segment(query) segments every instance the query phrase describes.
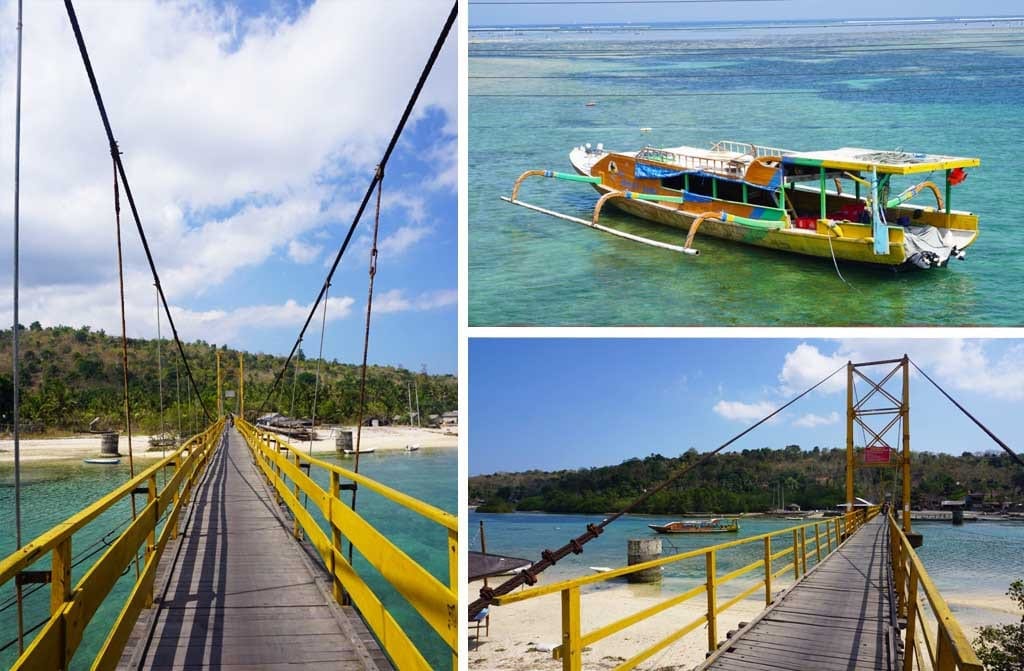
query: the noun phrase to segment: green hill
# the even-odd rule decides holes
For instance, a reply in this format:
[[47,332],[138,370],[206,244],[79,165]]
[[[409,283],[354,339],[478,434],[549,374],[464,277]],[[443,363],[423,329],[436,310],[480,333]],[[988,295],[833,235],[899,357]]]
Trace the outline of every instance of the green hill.
[[[677,514],[691,512],[736,513],[764,511],[776,506],[777,486],[783,484],[786,504],[795,503],[806,509],[830,509],[845,499],[845,448],[805,450],[792,444],[781,450],[767,448],[720,454],[650,499],[635,512],[654,514]],[[469,481],[469,500],[483,501],[480,512],[506,512],[518,510],[570,513],[602,513],[623,509],[647,489],[663,482],[682,467],[700,457],[693,448],[677,459],[654,454],[644,458],[634,458],[613,466],[551,472],[533,471],[473,476]],[[1021,500],[1024,495],[1024,471],[1003,453],[950,455],[916,451],[912,464],[914,505],[933,505],[942,499],[973,492],[984,494],[987,501]],[[881,493],[895,490],[894,469],[862,469],[858,470],[856,495],[881,501]]]
[[[92,419],[99,416],[102,428],[123,429],[121,338],[85,327],[77,328],[63,326],[44,328],[35,323],[20,331],[21,420],[27,435],[84,431]],[[418,385],[420,410],[424,418],[457,408],[457,378],[452,375],[432,375],[394,367],[370,366],[367,378],[367,416],[388,419],[400,416],[403,423],[408,417],[407,384]],[[129,384],[134,428],[142,433],[159,431],[160,398],[156,339],[129,339]],[[317,400],[317,418],[327,422],[355,422],[358,410],[360,366],[325,360],[321,367],[321,382]],[[164,423],[168,431],[176,431],[180,411],[183,432],[188,434],[205,422],[194,395],[190,409],[190,389],[173,340],[164,339],[160,346],[162,356]],[[297,379],[290,368],[266,410],[290,413],[294,383],[295,416],[310,417],[314,393],[316,361],[307,359],[299,352]],[[244,352],[246,415],[251,421],[284,360],[284,356]],[[216,406],[216,346],[200,340],[183,344],[203,399],[212,414]],[[11,329],[0,331],[0,434],[9,431],[13,405]],[[223,389],[237,389],[238,351],[220,345]],[[225,410],[234,410],[235,399],[225,399]]]

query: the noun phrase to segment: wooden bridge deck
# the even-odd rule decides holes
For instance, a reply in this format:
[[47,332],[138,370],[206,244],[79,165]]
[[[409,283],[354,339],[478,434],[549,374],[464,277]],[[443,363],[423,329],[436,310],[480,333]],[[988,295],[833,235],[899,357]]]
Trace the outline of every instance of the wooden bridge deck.
[[856,532],[843,546],[817,566],[756,619],[739,631],[700,668],[717,671],[877,671],[895,669],[899,660],[897,648],[898,634],[890,601],[890,575],[888,543],[884,518],[880,515]]
[[119,668],[195,669],[276,669],[309,667],[344,670],[390,668],[382,652],[354,610],[334,603],[326,575],[312,560],[306,549],[292,537],[292,522],[284,517],[265,481],[261,477],[240,434],[229,428],[227,443],[218,450],[194,496],[183,532],[176,545],[168,545],[157,577],[155,607],[144,612],[134,630]]

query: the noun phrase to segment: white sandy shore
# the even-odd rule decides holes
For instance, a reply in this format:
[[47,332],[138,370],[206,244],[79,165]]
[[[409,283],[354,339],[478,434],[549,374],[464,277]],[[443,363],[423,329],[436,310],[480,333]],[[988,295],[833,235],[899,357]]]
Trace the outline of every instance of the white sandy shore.
[[[364,427],[362,431],[362,445],[364,449],[387,450],[403,450],[408,445],[418,445],[422,448],[457,448],[458,437],[438,429],[434,429],[400,426]],[[90,435],[77,437],[48,439],[22,439],[20,443],[21,459],[23,463],[79,459],[100,456],[100,435]],[[151,460],[161,457],[161,450],[150,451],[149,435],[132,435],[133,458],[143,460]],[[313,452],[335,452],[335,439],[330,427],[318,427],[317,431],[321,439],[313,442]],[[0,463],[10,463],[14,461],[13,440],[1,440],[0,445]],[[128,453],[128,442],[125,434],[119,437],[119,451],[125,459]],[[285,438],[290,442],[308,449],[308,443]],[[355,431],[354,427],[342,427],[346,430]]]
[[[106,456],[101,454],[101,437],[97,434],[77,437],[46,439],[20,439],[20,456],[23,463]],[[150,452],[149,435],[132,435],[132,451],[135,459],[155,459],[161,456],[160,450]],[[0,463],[10,463],[14,461],[13,440],[1,440],[0,445]],[[122,434],[119,438],[119,451],[126,460],[128,453],[128,437]]]
[[[403,426],[385,426],[381,427],[363,427],[361,434],[361,449],[367,450],[372,449],[380,451],[397,450],[404,450],[407,445],[418,445],[421,449],[434,448],[453,448],[458,446],[458,436],[438,429]],[[351,431],[353,435],[353,447],[356,439],[356,426],[344,427],[316,427],[318,440],[313,441],[313,453],[336,453],[336,437],[339,431]],[[301,446],[304,451],[308,451],[310,442],[282,436],[285,441],[297,447]]]
[[[561,604],[558,593],[490,609],[490,635],[481,634],[479,642],[475,641],[475,630],[471,627],[468,660],[469,668],[474,670],[555,671],[561,668],[561,661],[553,659],[550,651],[561,639]],[[582,665],[587,669],[611,669],[700,616],[706,608],[706,597],[700,595],[585,648]],[[621,581],[611,581],[597,591],[584,591],[581,599],[582,613],[582,633],[586,633],[669,598],[677,592],[654,585],[631,585]],[[707,628],[700,626],[637,667],[641,669],[692,669],[704,660],[707,649]],[[752,597],[735,605],[718,617],[718,638],[723,641],[727,631],[737,628],[739,621],[748,622],[764,608],[764,600]],[[471,594],[475,594],[481,583],[475,581],[470,587]]]

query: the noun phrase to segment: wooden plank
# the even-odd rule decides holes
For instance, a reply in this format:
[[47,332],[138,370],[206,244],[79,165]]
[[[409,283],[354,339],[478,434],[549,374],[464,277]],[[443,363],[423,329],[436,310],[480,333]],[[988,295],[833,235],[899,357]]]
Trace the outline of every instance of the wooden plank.
[[141,668],[176,669],[268,669],[306,667],[333,669],[366,669],[391,668],[375,640],[354,623],[360,618],[332,601],[327,576],[316,572],[301,547],[292,537],[290,523],[279,512],[271,490],[263,484],[242,437],[231,431],[227,446],[212,460],[204,483],[196,490],[191,505],[191,520],[174,556],[164,589],[158,589],[155,614],[133,632],[136,648],[128,657]]
[[890,620],[892,611],[888,591],[888,549],[885,539],[883,520],[879,518],[866,525],[833,554],[826,558],[747,629],[726,643],[724,648],[700,668],[718,671],[752,671],[756,669],[798,671],[888,671],[895,662],[888,637],[896,624]]

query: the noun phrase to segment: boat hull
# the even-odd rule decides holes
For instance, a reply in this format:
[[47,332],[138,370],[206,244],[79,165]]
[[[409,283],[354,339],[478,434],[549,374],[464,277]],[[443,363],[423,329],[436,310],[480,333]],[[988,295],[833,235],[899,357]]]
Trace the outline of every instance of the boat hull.
[[701,528],[697,527],[689,528],[673,528],[668,525],[648,525],[651,529],[660,534],[696,534],[719,533],[736,533],[740,530],[738,525],[722,528]]
[[[889,227],[889,244],[887,254],[874,254],[872,226],[853,222],[837,222],[842,232],[838,237],[820,226],[816,229],[788,228],[767,230],[707,217],[701,224],[696,237],[707,236],[774,250],[827,259],[835,259],[891,269],[913,268],[904,245],[904,230],[898,226]],[[706,212],[715,213],[725,211],[746,217],[753,206],[717,201],[706,203],[689,202],[681,204],[659,202],[612,196],[606,203],[623,212],[668,227],[688,232],[697,216]],[[575,149],[569,157],[576,174],[601,177],[602,183],[591,185],[601,195],[631,191],[664,195],[679,194],[660,187],[656,180],[631,179],[626,176],[633,173],[632,158],[615,154],[618,165],[612,176],[616,181],[609,182],[609,174],[601,168],[607,161],[589,159]],[[976,219],[971,213],[957,212],[947,216],[932,209],[909,206],[886,211],[890,220],[895,221],[904,216],[910,216],[917,223],[932,225],[943,231],[953,231],[958,250],[966,249],[977,238]],[[816,193],[794,189],[788,195],[798,205],[820,196]],[[829,194],[830,208],[855,201],[852,196]],[[959,224],[965,225],[964,231],[954,227]]]

